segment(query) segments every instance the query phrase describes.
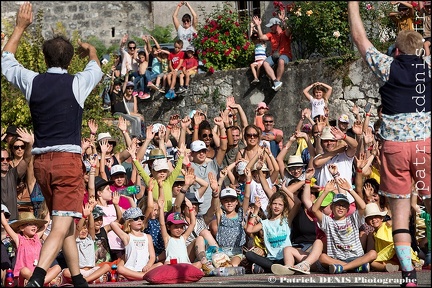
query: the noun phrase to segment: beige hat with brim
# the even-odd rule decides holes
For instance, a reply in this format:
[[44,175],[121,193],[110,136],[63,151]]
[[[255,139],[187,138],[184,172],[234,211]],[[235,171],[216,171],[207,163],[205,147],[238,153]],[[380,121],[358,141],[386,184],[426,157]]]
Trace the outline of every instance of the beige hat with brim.
[[33,212],[21,212],[19,215],[19,220],[16,221],[9,224],[12,229],[16,232],[18,232],[19,227],[23,225],[32,224],[36,225],[38,228],[38,233],[48,221],[42,219],[38,219],[34,216]]
[[370,217],[371,216],[375,216],[380,215],[378,216],[383,216],[387,215],[387,211],[381,211],[376,203],[368,203],[366,206],[364,213],[364,218]]
[[321,140],[335,140],[335,139],[334,135],[329,131],[331,131],[329,126],[325,126],[327,127],[324,127],[321,135]]

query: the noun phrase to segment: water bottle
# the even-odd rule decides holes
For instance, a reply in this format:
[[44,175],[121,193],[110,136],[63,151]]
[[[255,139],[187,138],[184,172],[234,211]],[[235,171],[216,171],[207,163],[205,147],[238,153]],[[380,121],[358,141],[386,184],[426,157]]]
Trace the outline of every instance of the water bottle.
[[117,282],[118,278],[117,269],[117,265],[115,264],[113,264],[111,268],[111,278],[110,276],[111,280],[109,281],[113,282]]
[[5,287],[15,287],[14,277],[13,272],[13,270],[9,268],[10,269],[7,269],[5,280]]
[[217,268],[212,271],[211,275],[226,277],[227,276],[240,276],[245,274],[245,268],[241,266],[237,266],[239,267],[221,267]]
[[125,188],[117,190],[117,191],[119,194],[128,196],[138,194],[140,191],[140,186],[138,185],[132,185],[134,186],[129,186]]

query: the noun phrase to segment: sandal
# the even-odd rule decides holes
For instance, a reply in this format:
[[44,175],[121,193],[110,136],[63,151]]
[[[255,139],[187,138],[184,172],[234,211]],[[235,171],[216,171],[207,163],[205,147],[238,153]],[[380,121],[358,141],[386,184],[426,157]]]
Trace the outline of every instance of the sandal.
[[289,267],[289,269],[294,271],[297,272],[304,274],[310,274],[310,264],[308,262],[304,261],[303,261],[299,263],[298,264],[291,267]]

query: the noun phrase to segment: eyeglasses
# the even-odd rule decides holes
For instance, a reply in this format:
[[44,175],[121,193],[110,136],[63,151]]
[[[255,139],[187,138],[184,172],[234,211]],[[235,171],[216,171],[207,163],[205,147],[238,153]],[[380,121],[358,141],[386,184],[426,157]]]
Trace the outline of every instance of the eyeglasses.
[[127,47],[131,50],[135,50],[136,48],[136,46],[130,47],[132,46]]
[[25,145],[15,145],[12,147],[16,150],[20,149],[24,150],[25,149]]
[[142,220],[142,222],[145,218],[145,216],[141,216],[137,217],[131,219],[134,221]]
[[11,160],[11,157],[1,157],[1,162],[6,161],[4,160],[9,161]]
[[251,138],[258,138],[259,136],[259,134],[251,134],[247,133],[246,136],[246,137]]
[[266,120],[268,121],[264,120],[263,119],[263,123],[272,123],[275,121],[271,120]]
[[202,138],[207,138],[208,137],[209,138],[213,138],[213,134],[209,133],[211,134],[202,134]]

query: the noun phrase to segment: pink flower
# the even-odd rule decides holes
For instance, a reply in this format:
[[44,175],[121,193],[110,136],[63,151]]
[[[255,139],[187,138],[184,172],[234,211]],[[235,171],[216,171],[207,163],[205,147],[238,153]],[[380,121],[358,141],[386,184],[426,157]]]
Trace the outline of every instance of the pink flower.
[[369,10],[370,10],[374,7],[372,5],[368,3],[367,5],[366,3],[366,9]]

